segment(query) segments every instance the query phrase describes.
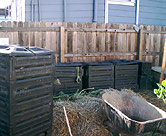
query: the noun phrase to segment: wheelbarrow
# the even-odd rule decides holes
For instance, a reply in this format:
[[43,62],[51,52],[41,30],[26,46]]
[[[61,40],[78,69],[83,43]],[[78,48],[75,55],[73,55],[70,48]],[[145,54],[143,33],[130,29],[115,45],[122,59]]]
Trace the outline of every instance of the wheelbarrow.
[[149,103],[140,97],[128,92],[122,91],[111,91],[103,94],[102,98],[104,102],[106,114],[108,118],[107,125],[115,130],[120,133],[129,135],[133,136],[149,132],[155,133],[156,132],[164,134],[166,134],[166,132],[159,129],[162,122],[162,121],[166,120],[166,112],[165,112],[157,107]]

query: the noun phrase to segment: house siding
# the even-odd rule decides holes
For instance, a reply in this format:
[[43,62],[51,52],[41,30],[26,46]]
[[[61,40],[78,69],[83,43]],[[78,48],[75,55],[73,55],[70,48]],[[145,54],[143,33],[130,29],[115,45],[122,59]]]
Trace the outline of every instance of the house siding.
[[140,0],[140,13],[139,24],[148,25],[156,25],[165,26],[166,24],[166,0]]
[[[85,1],[79,0],[67,0],[66,15],[66,21],[69,22],[92,22],[93,16],[93,0],[83,0]],[[57,21],[63,22],[64,18],[63,8],[63,0],[55,0],[57,1],[51,0],[40,0],[40,21],[54,21],[59,22]],[[31,8],[30,6],[31,0],[26,0],[26,19],[27,21],[31,19]],[[38,19],[38,13],[37,0],[33,1],[33,2],[35,5],[35,20],[33,21],[37,21]]]
[[66,17],[67,15],[66,21],[69,22],[92,22],[93,16],[93,0],[67,0],[67,13]]
[[105,0],[98,0],[98,5],[97,9],[98,7],[97,15],[98,13],[97,18],[99,20],[96,20],[100,23],[104,23],[105,21]]
[[[63,20],[63,0],[40,0],[40,21],[42,21],[47,22],[45,21],[52,22],[62,22]],[[31,19],[31,0],[26,0],[26,21],[30,21]],[[38,21],[38,7],[37,0],[33,0],[33,3],[35,7],[35,12],[34,16],[35,16],[33,21]]]
[[135,24],[135,6],[132,6],[120,5],[111,4],[109,5],[108,22],[112,24]]
[[[140,0],[140,7],[139,24],[148,25],[162,25],[160,26],[166,25],[166,0]],[[66,5],[66,22],[93,22],[93,0],[66,0],[67,4]],[[64,11],[63,0],[40,0],[40,21],[49,22],[63,22],[64,20]],[[113,4],[109,4],[108,15],[108,23],[115,24],[135,24],[136,12],[136,6],[117,5]],[[97,8],[97,22],[102,23],[104,23],[105,19],[105,0],[97,0],[98,3]],[[31,20],[31,0],[26,0],[25,8],[26,6],[25,15],[26,13],[25,18],[26,22]],[[33,2],[35,6],[35,20],[33,21],[38,21],[38,11],[37,0],[33,0]]]

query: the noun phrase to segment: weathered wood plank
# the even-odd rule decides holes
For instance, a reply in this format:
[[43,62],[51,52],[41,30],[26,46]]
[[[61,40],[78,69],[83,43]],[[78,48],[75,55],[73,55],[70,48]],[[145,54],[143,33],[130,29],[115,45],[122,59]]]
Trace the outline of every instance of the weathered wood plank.
[[[19,42],[18,37],[18,31],[14,32],[13,33],[13,40],[12,44],[19,44],[18,40]],[[13,28],[17,28],[18,27],[18,23],[14,21],[12,26]]]
[[[42,32],[42,48],[45,48],[46,46],[46,32]],[[40,25],[40,27],[46,27],[46,23],[45,22],[41,22]]]
[[160,85],[164,79],[164,75],[166,64],[166,34],[164,37],[165,41],[164,39],[165,43],[164,41],[164,51],[162,63],[162,69],[160,77]]
[[[96,32],[92,32],[92,40],[91,53],[95,53],[96,51]],[[90,57],[92,58],[92,62],[95,62],[96,61],[96,57],[94,56]],[[96,29],[96,23],[93,23],[92,25],[92,29]]]
[[142,55],[143,51],[143,29],[140,29],[139,34],[138,46],[139,50],[138,51],[138,58],[139,60],[143,60],[142,56],[143,57]]
[[[80,32],[77,32],[77,48],[78,54],[81,54],[82,52],[83,44],[82,40],[83,40],[82,34],[83,36],[82,32],[78,31]],[[77,59],[78,62],[82,62],[83,61],[83,57],[79,56]],[[81,23],[77,23],[77,27],[80,29],[82,29],[82,25],[84,24]]]
[[59,62],[63,63],[64,61],[64,27],[60,27],[60,43],[59,47],[60,45],[59,49],[60,47],[59,56],[59,60],[60,58]]
[[[52,45],[51,44],[51,32],[50,31],[46,31],[46,44],[45,48],[50,50]],[[51,26],[51,22],[46,22],[46,27],[50,27]]]
[[[30,39],[29,35],[29,31],[25,31],[27,32],[22,32],[23,34],[23,46],[29,46],[30,45],[29,40],[30,42],[29,37]],[[29,23],[28,22],[24,22],[23,27],[29,27]],[[39,45],[34,45],[37,46]],[[36,41],[37,41],[37,40],[36,39]],[[39,41],[39,40],[38,39],[38,41]],[[35,44],[36,44],[36,43],[35,42]]]
[[[67,52],[67,31],[65,31],[64,34],[64,54],[68,53]],[[65,28],[67,27],[67,22],[64,22],[62,26]],[[56,33],[58,38],[59,33],[57,32]],[[63,59],[65,59],[64,62],[67,62],[66,58]],[[58,42],[58,41],[57,40],[57,42]]]
[[[60,44],[60,34],[59,27],[63,25],[64,27],[64,41],[63,39],[64,45],[63,49],[64,55],[63,62],[82,62],[101,61],[117,59],[136,59],[137,51],[137,44],[138,38],[137,40],[138,33],[134,30],[132,25],[103,24],[88,23],[73,23],[51,22],[6,22],[1,22],[0,37],[9,38],[10,44],[21,44],[25,46],[36,46],[46,48],[52,50],[56,52],[56,60],[60,60],[58,55],[60,50],[59,46]],[[166,32],[166,27],[152,26],[139,26],[143,28],[143,38],[142,42],[143,44],[142,55],[143,55],[142,59],[148,61],[152,62],[155,66],[161,65],[163,46],[164,39],[164,35]]]
[[[8,31],[7,36],[9,39],[9,44],[12,44],[13,38],[13,33],[9,32]],[[8,21],[10,22],[7,22],[7,27],[12,27],[12,22]]]
[[[29,35],[30,39],[29,37],[30,42],[28,43],[30,43],[29,46],[35,46],[35,35],[34,31],[30,31],[30,37]],[[29,25],[31,27],[35,27],[35,26],[34,22],[30,22]]]
[[[81,39],[82,45],[82,53],[87,54],[86,41],[86,32],[83,32],[82,35],[82,41]],[[83,23],[82,26],[83,30],[85,28],[87,28],[87,24],[85,23]],[[83,60],[81,61],[86,62],[87,62],[86,57],[83,56]]]
[[[91,53],[92,51],[92,32],[86,32],[86,48],[87,54]],[[92,28],[92,23],[88,23],[87,26],[87,28]],[[91,60],[92,62],[91,57],[87,57],[87,62],[91,62]]]
[[[73,45],[72,50],[73,54],[77,54],[78,53],[77,46],[77,32],[75,32],[77,31],[73,32],[72,41],[72,47]],[[77,61],[78,58],[74,56],[73,57],[73,62],[77,62],[78,60]],[[77,23],[73,23],[73,28],[77,28]]]

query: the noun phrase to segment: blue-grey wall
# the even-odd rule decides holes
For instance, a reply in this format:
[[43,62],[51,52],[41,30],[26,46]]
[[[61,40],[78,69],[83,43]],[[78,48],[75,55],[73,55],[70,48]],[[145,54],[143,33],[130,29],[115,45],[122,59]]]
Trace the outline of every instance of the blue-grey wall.
[[[63,21],[63,0],[40,0],[40,21],[49,22],[54,22],[52,21],[61,22]],[[26,0],[26,7],[25,12],[26,16],[25,19],[26,21],[30,21],[31,19],[31,0]],[[35,20],[33,21],[38,21],[38,7],[37,0],[33,0],[33,3],[35,7],[35,12],[34,17],[35,15]]]
[[121,5],[110,4],[109,6],[108,21],[109,23],[118,24],[135,24],[135,6],[131,6]]
[[[69,22],[92,22],[93,16],[93,0],[66,0],[66,21]],[[63,0],[40,0],[40,21],[46,21],[51,22],[55,21],[58,22],[62,22],[64,19],[64,8],[63,4],[64,4]],[[29,21],[31,18],[31,8],[30,6],[31,0],[26,0],[26,21]],[[37,21],[38,19],[38,11],[37,0],[33,0],[33,2],[35,5],[35,20],[33,21]]]
[[67,8],[66,12],[67,10],[66,14],[67,16],[66,21],[69,22],[92,22],[93,16],[93,0],[66,0],[67,2]]
[[[166,25],[166,0],[140,0],[140,9],[139,24],[148,25],[162,25],[160,26]],[[92,22],[93,20],[93,0],[66,0],[66,21],[69,22]],[[56,22],[60,22],[64,21],[64,11],[63,0],[40,0],[40,17],[41,17],[40,21]],[[119,5],[111,4],[109,5],[108,22],[114,24],[135,24],[135,16],[136,8],[135,6],[131,6]],[[96,0],[98,1],[97,8],[97,22],[102,23],[104,23],[105,19],[105,0]],[[31,17],[31,11],[30,4],[31,0],[26,0],[26,21],[30,21]],[[35,20],[33,21],[38,21],[38,13],[37,0],[33,0],[35,5]]]
[[166,26],[166,0],[140,0],[140,15],[139,24],[148,25],[157,25]]

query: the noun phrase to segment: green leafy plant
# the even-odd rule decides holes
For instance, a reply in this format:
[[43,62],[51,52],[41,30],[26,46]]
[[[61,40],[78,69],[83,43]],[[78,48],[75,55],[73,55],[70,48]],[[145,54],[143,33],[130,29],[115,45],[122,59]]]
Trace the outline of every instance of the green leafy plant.
[[94,88],[86,88],[88,89],[78,90],[74,93],[67,94],[63,92],[59,92],[59,94],[57,94],[57,95],[53,97],[54,101],[64,100],[69,101],[73,101],[77,100],[77,99],[85,96],[96,97],[100,95],[100,93],[104,90],[102,89],[94,90]]
[[163,80],[161,84],[157,83],[157,84],[159,88],[158,89],[154,89],[154,93],[156,94],[158,98],[162,99],[164,102],[165,104],[166,102],[166,79],[164,80]]

